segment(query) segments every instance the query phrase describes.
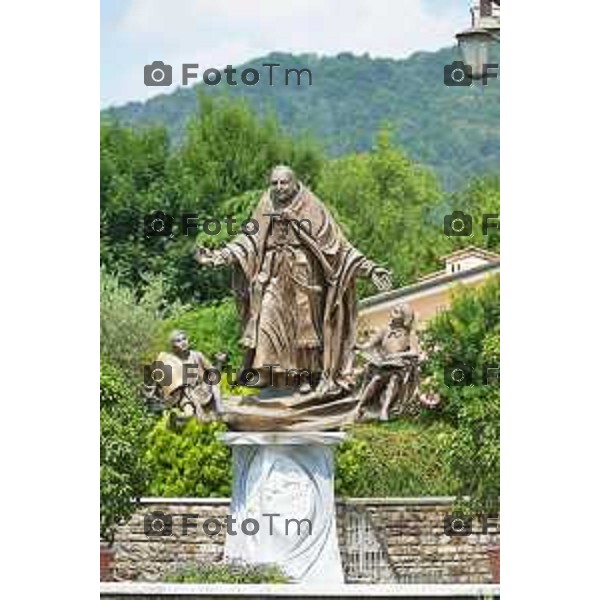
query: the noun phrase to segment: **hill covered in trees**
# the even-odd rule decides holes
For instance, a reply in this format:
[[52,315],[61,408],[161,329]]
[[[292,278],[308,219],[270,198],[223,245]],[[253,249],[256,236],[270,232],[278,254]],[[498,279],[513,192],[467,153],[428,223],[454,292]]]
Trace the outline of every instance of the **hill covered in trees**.
[[[499,212],[499,183],[497,177],[473,178],[457,192],[443,192],[435,173],[410,159],[405,151],[391,142],[391,130],[379,129],[371,152],[349,152],[338,158],[325,157],[309,140],[287,135],[274,117],[262,118],[241,100],[216,101],[205,96],[188,125],[180,145],[171,145],[164,127],[131,128],[114,123],[101,124],[101,262],[109,272],[120,274],[121,282],[136,290],[142,288],[148,274],[162,277],[167,300],[194,303],[219,300],[230,295],[231,287],[227,270],[199,269],[192,256],[195,243],[205,246],[219,246],[231,240],[226,228],[216,235],[184,230],[180,216],[191,213],[202,220],[234,216],[239,223],[251,214],[266,184],[265,176],[274,164],[288,163],[333,212],[351,241],[370,258],[391,268],[395,286],[405,285],[438,267],[438,257],[468,243],[497,251],[500,236],[484,236],[478,231],[471,237],[446,237],[443,228],[443,216],[453,210],[464,210],[480,223],[479,214]],[[174,218],[172,235],[155,235],[146,225],[156,211],[164,211]],[[361,295],[374,290],[358,286]]]
[[[224,78],[219,86],[208,86],[201,83],[155,97],[143,103],[136,102],[103,110],[103,122],[115,120],[123,124],[138,125],[160,124],[165,126],[172,142],[179,145],[183,141],[188,120],[198,109],[197,95],[199,90],[211,96],[245,98],[257,115],[275,115],[284,132],[294,137],[308,134],[316,139],[328,155],[333,157],[373,149],[377,132],[383,126],[393,134],[393,142],[403,147],[413,161],[432,166],[447,189],[463,188],[468,178],[499,172],[499,81],[491,80],[488,86],[449,87],[444,84],[444,66],[459,58],[456,48],[447,48],[433,53],[419,52],[404,60],[382,59],[345,53],[332,57],[272,53],[237,67],[238,86],[227,86]],[[293,75],[288,86],[282,85],[284,68],[309,68],[312,73],[312,85],[308,86],[305,78],[298,88]],[[262,75],[256,86],[243,85],[239,79],[241,70],[255,67]],[[274,70],[274,86],[269,86],[268,71],[262,63],[278,63],[282,67]]]

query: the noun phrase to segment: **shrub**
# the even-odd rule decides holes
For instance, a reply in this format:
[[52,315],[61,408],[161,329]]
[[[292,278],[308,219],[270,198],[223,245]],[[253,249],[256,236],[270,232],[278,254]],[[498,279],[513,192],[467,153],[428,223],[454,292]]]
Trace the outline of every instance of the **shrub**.
[[356,425],[349,430],[350,438],[341,445],[336,454],[336,493],[349,497],[368,497],[446,495],[451,494],[455,484],[448,468],[447,442],[452,433],[451,428],[442,423],[424,424],[398,421],[385,424],[372,424]]
[[208,360],[212,361],[214,354],[220,351],[226,351],[230,357],[230,362],[236,366],[240,366],[242,353],[239,341],[240,336],[237,311],[233,300],[229,299],[224,301],[207,304],[193,309],[188,308],[163,321],[155,331],[153,346],[155,352],[168,349],[169,335],[173,329],[182,329],[187,333],[191,347],[202,352]]
[[217,433],[226,431],[225,425],[217,422],[207,423],[192,419],[187,420],[180,428],[175,429],[169,426],[169,415],[165,414],[163,418],[156,422],[149,436],[147,456],[152,475],[149,491],[151,495],[169,497],[226,497],[230,495],[231,487],[231,464],[229,448],[217,439]]
[[251,565],[240,563],[223,563],[215,564],[186,565],[166,574],[164,581],[174,583],[210,583],[253,584],[268,583],[275,584],[288,583],[290,580],[277,565]]
[[138,298],[132,289],[121,285],[118,277],[109,273],[105,269],[101,269],[101,308],[100,317],[101,339],[101,358],[117,367],[133,381],[141,380],[141,366],[145,360],[151,360],[150,353],[160,325],[160,320],[163,315],[163,286],[160,278],[149,279],[143,293]]
[[149,426],[149,421],[143,408],[136,399],[124,375],[116,368],[105,363],[101,364],[100,384],[100,463],[101,467],[100,480],[100,511],[101,537],[112,543],[116,526],[130,516],[136,508],[133,501],[145,492],[149,477],[148,467],[144,458],[145,450],[145,441]]
[[[449,470],[448,444],[454,430],[443,423],[424,424],[396,422],[385,425],[357,425],[350,430],[351,437],[336,451],[336,493],[348,497],[451,495],[457,486]],[[169,426],[169,416],[165,415],[150,432],[147,456],[152,475],[149,491],[151,495],[169,497],[228,497],[231,492],[231,451],[217,439],[216,434],[227,429],[222,423],[201,423],[191,418],[179,428]]]
[[257,394],[257,389],[240,385],[233,387],[229,385],[228,380],[234,380],[243,363],[243,350],[240,344],[239,318],[233,299],[228,299],[223,301],[204,305],[194,309],[188,308],[180,311],[169,319],[163,321],[157,331],[153,346],[155,357],[161,350],[167,350],[170,333],[176,329],[184,330],[187,334],[192,348],[201,351],[207,360],[214,364],[215,353],[225,351],[228,355],[228,364],[232,369],[230,377],[223,371],[220,386],[222,395],[250,395]]

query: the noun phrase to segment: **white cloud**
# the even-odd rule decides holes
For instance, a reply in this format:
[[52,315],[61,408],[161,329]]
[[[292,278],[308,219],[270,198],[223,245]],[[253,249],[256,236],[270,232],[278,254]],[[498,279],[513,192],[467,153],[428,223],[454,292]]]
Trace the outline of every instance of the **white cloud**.
[[317,0],[253,0],[217,3],[213,0],[131,0],[121,22],[121,29],[133,35],[154,38],[168,46],[196,48],[206,51],[213,47],[220,47],[223,65],[228,61],[228,48],[241,39],[247,41],[245,45],[254,45],[270,49],[278,48],[293,51],[317,51],[328,54],[349,50],[370,52],[376,55],[400,56],[416,49],[437,48],[451,41],[455,30],[456,11],[434,14],[425,9],[423,0],[347,0],[340,2]]
[[[367,52],[373,56],[403,57],[417,50],[433,50],[452,44],[454,33],[467,16],[456,3],[435,14],[425,8],[425,0],[346,0],[342,2],[327,0],[245,0],[216,2],[212,0],[130,0],[117,25],[119,37],[137,48],[136,65],[121,66],[137,75],[141,63],[159,59],[175,65],[185,62],[198,62],[201,70],[211,67],[221,68],[228,64],[236,65],[273,51],[306,52],[330,55],[345,51],[361,54]],[[155,91],[143,88],[143,83],[135,97],[144,97]],[[126,92],[133,92],[131,84]]]

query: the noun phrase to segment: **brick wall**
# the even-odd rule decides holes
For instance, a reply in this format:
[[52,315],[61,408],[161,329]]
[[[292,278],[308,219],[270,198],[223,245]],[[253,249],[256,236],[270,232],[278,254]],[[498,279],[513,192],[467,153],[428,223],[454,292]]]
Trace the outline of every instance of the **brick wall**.
[[[452,499],[447,498],[347,499],[337,501],[337,523],[341,554],[348,582],[364,581],[374,583],[491,583],[493,579],[490,563],[490,548],[499,546],[499,535],[490,527],[489,533],[482,533],[480,521],[473,520],[473,535],[451,537],[444,534],[444,517],[451,514]],[[212,531],[218,527],[215,519],[223,520],[229,511],[229,499],[169,499],[152,498],[143,500],[140,508],[128,523],[120,527],[116,535],[114,563],[116,580],[159,581],[165,572],[179,565],[202,562],[217,562],[222,560],[225,535],[224,525],[216,536],[205,533],[201,526],[205,520],[212,519],[206,526]],[[146,530],[150,522],[148,515],[156,510],[166,515],[162,522],[172,521],[172,535],[147,535]],[[195,524],[183,536],[182,525],[185,513],[195,515]],[[154,522],[155,528],[161,524],[160,520]]]
[[[489,548],[499,547],[499,521],[488,523],[488,533],[483,533],[481,519],[473,518],[471,536],[449,536],[444,533],[444,518],[452,514],[452,498],[409,498],[403,499],[351,499],[338,502],[338,511],[341,517],[338,526],[340,541],[344,541],[345,526],[352,511],[364,514],[370,522],[380,542],[396,581],[411,583],[493,583]],[[344,543],[341,550],[344,557]]]

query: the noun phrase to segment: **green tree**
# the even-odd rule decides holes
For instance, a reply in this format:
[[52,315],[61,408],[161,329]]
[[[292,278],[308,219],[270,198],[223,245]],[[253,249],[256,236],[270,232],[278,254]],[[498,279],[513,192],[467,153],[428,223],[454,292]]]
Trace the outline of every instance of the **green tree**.
[[169,158],[168,138],[164,129],[157,127],[135,130],[110,122],[101,125],[100,170],[100,182],[101,263],[114,273],[119,272],[124,283],[134,287],[139,284],[144,273],[152,270],[148,262],[152,255],[158,255],[164,247],[165,238],[146,238],[144,234],[144,216],[155,210],[163,209]]
[[479,289],[464,289],[457,294],[450,309],[432,320],[424,333],[424,347],[428,354],[427,373],[431,378],[428,386],[442,397],[439,412],[442,419],[454,427],[449,440],[449,463],[457,482],[455,493],[461,497],[469,497],[471,506],[475,509],[489,511],[499,507],[500,452],[500,404],[499,373],[500,291],[499,278],[494,278]]
[[441,200],[441,191],[434,175],[426,169],[410,161],[402,151],[391,144],[389,134],[382,130],[373,153],[353,154],[327,163],[323,169],[317,187],[317,191],[325,203],[335,211],[344,225],[350,240],[370,258],[385,264],[392,270],[395,286],[403,285],[412,281],[418,276],[436,268],[438,257],[450,246],[441,229],[432,222],[431,213]]
[[143,407],[136,398],[134,389],[120,371],[106,363],[102,363],[100,377],[100,533],[102,538],[112,543],[116,527],[131,516],[136,507],[136,500],[145,493],[149,480],[150,472],[145,457],[146,443],[150,422]]
[[239,320],[236,308],[232,299],[227,299],[221,302],[208,303],[193,309],[189,308],[181,311],[170,318],[162,321],[156,332],[154,343],[155,352],[166,350],[169,334],[176,329],[183,329],[187,334],[192,348],[201,351],[210,361],[217,352],[227,352],[231,363],[239,366],[242,358],[242,350],[239,343]]
[[161,320],[165,315],[165,308],[163,303],[164,287],[161,278],[151,278],[138,296],[131,288],[121,284],[119,277],[112,275],[102,268],[101,273],[100,332],[100,349],[103,360],[120,369],[128,379],[132,385],[141,380],[141,368],[145,361],[153,360],[151,356],[155,341],[161,326]]
[[[200,225],[208,219],[222,220],[231,214],[231,205],[223,206],[224,202],[249,190],[266,188],[268,169],[281,162],[292,165],[306,181],[315,180],[321,163],[321,155],[314,143],[307,139],[292,140],[280,130],[274,118],[258,119],[244,102],[225,99],[213,100],[203,96],[200,100],[198,110],[189,121],[185,138],[180,146],[169,146],[165,131],[160,128],[132,130],[112,121],[103,123],[101,129],[101,262],[112,272],[118,272],[124,283],[134,288],[141,287],[147,274],[161,274],[165,283],[165,294],[169,300],[179,299],[183,302],[221,299],[229,294],[228,276],[226,271],[199,269],[193,258],[195,230],[182,227],[183,215],[197,218],[188,222]],[[171,235],[154,235],[145,222],[157,211],[162,211],[173,218]]]
[[466,245],[474,245],[495,252],[500,252],[500,180],[498,176],[488,176],[471,179],[467,184],[465,188],[452,194],[449,198],[448,203],[451,210],[459,210],[472,217],[472,234],[469,238],[459,237],[451,237],[453,248],[457,249]]

